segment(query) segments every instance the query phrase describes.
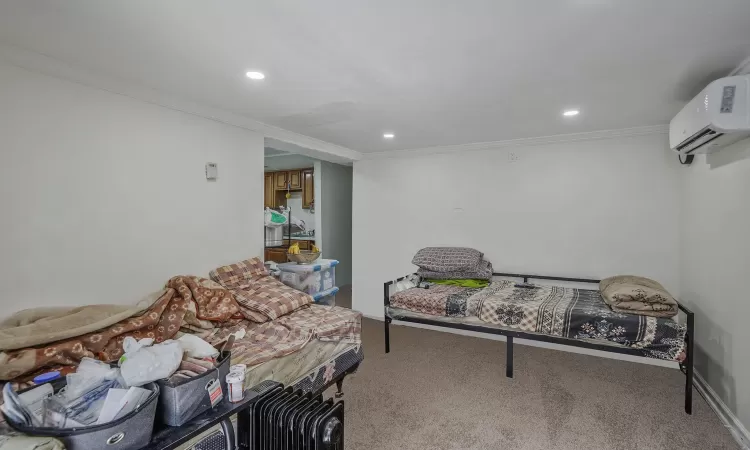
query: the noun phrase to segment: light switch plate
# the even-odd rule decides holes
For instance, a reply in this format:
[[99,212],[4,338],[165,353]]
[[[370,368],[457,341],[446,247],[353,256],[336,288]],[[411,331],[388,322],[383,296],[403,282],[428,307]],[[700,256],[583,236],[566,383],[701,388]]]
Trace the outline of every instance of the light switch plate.
[[217,179],[218,175],[218,168],[216,163],[206,163],[205,169],[206,175],[206,179],[211,181],[215,181]]

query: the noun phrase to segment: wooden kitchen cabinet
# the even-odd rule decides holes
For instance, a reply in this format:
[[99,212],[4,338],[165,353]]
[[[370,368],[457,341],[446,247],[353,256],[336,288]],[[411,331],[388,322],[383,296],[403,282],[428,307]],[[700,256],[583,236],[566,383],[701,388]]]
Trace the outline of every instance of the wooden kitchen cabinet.
[[286,184],[287,182],[288,172],[284,171],[278,172],[273,172],[274,176],[274,188],[277,190],[286,190],[287,186]]
[[287,180],[289,184],[290,190],[298,190],[302,189],[302,178],[300,170],[292,170],[287,172]]
[[264,180],[264,208],[276,208],[275,200],[274,179],[274,173],[265,173]]
[[287,190],[288,187],[291,190],[301,190],[303,182],[302,179],[301,170],[291,170],[289,171],[283,171],[273,172],[274,176],[274,188],[277,190]]
[[282,247],[283,248],[269,248],[265,249],[265,261],[272,261],[278,263],[284,263],[288,262],[287,255],[287,249]]
[[314,179],[312,170],[302,170],[302,209],[309,209],[314,201]]

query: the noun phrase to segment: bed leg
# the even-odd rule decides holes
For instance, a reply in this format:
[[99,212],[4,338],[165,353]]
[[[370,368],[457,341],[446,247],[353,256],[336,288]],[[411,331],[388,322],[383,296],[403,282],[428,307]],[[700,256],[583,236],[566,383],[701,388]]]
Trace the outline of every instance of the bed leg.
[[507,336],[506,339],[506,377],[513,378],[513,336]]
[[339,398],[343,397],[344,393],[343,392],[343,377],[336,381],[337,392],[335,394],[335,398]]
[[694,317],[693,313],[689,313],[687,319],[687,325],[688,331],[686,336],[687,352],[685,363],[686,372],[685,373],[686,377],[685,394],[685,412],[690,415],[692,415],[692,401],[693,387],[694,365]]
[[390,351],[390,343],[389,326],[391,322],[391,320],[389,317],[385,317],[384,323],[385,339],[385,353],[389,353]]

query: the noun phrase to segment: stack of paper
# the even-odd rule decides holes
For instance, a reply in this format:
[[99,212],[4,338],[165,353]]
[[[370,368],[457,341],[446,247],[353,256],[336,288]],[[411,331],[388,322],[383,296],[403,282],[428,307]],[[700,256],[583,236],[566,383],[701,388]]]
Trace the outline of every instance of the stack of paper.
[[137,387],[131,387],[127,389],[110,388],[108,392],[103,406],[102,407],[96,424],[103,424],[117,419],[131,412],[147,400],[152,391]]

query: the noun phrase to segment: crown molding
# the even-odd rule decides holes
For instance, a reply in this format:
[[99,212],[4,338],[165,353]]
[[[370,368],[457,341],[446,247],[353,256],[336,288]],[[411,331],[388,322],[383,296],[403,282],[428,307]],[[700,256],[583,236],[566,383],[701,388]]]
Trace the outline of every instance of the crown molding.
[[745,75],[746,75],[750,74],[750,57],[741,62],[728,76]]
[[442,146],[399,150],[393,150],[381,152],[372,152],[364,153],[363,159],[367,160],[418,156],[482,150],[565,143],[636,136],[663,134],[668,133],[668,125],[656,125],[631,128],[576,133],[517,139]]
[[122,79],[79,67],[58,59],[10,45],[0,43],[0,59],[23,69],[62,79],[89,87],[106,91],[181,112],[256,132],[264,136],[291,143],[309,150],[308,156],[336,162],[348,162],[363,158],[361,153],[350,149],[257,121],[248,117],[210,106]]

